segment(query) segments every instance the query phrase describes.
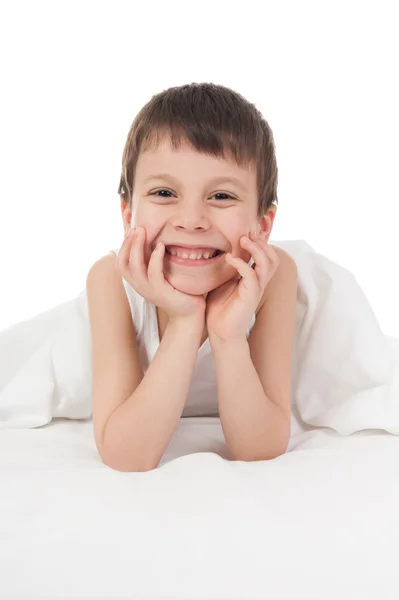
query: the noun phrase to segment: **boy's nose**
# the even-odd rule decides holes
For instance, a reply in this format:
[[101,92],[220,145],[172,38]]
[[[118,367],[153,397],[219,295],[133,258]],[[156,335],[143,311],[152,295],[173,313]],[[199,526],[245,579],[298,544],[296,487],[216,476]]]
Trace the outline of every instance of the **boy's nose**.
[[210,225],[210,221],[205,209],[201,204],[200,206],[180,207],[178,211],[173,220],[173,224],[176,228],[188,230],[208,229]]

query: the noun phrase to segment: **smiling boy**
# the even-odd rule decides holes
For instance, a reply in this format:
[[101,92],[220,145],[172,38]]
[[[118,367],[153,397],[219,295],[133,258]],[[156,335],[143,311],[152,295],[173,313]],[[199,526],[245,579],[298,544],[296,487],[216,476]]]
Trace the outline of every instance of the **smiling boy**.
[[[111,255],[103,256],[90,269],[86,284],[92,339],[92,363],[93,421],[97,447],[103,462],[116,469],[126,471],[148,471],[158,465],[181,417],[200,350],[207,346],[214,362],[218,411],[228,450],[232,460],[268,460],[286,452],[290,435],[291,371],[297,289],[297,270],[295,262],[285,251],[268,243],[276,213],[277,191],[277,168],[273,137],[270,127],[256,108],[236,92],[213,84],[191,84],[166,90],[155,96],[140,111],[130,129],[123,154],[120,192],[125,238],[116,258]],[[140,360],[141,351],[132,307],[126,296],[122,277],[137,295],[156,309],[138,318],[156,318],[158,331],[157,350],[147,369]]]

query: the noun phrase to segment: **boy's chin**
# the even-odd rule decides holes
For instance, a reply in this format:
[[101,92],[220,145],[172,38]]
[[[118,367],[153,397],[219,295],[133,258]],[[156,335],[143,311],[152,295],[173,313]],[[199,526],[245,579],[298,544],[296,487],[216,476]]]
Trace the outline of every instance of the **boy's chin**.
[[222,284],[224,282],[216,281],[212,282],[211,280],[207,282],[198,277],[198,280],[185,281],[180,277],[173,276],[169,275],[166,278],[169,283],[177,290],[190,295],[203,295],[207,294],[214,289]]
[[210,292],[212,290],[208,287],[210,286],[198,285],[200,284],[194,285],[184,285],[174,284],[170,282],[173,287],[177,290],[186,294],[191,295],[204,295]]

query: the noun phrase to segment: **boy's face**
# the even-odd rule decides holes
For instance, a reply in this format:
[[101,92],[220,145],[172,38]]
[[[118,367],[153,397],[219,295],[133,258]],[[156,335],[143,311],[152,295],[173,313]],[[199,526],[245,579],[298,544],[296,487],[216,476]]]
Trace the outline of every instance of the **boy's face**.
[[[237,274],[236,269],[226,263],[222,253],[212,259],[186,259],[177,256],[182,253],[201,255],[205,246],[225,252],[230,252],[248,262],[252,256],[238,244],[241,237],[256,229],[266,241],[269,237],[275,214],[274,205],[258,223],[257,216],[257,191],[255,170],[238,166],[233,159],[227,160],[198,152],[185,142],[175,151],[166,138],[156,149],[140,154],[135,171],[132,211],[127,209],[122,213],[126,230],[130,229],[130,224],[144,227],[146,231],[145,261],[147,265],[152,251],[160,240],[166,247],[164,259],[164,276],[173,287],[186,293],[196,295],[204,294],[223,284]],[[180,245],[187,245],[191,248],[176,248]],[[172,252],[175,256],[168,254],[168,249]]]

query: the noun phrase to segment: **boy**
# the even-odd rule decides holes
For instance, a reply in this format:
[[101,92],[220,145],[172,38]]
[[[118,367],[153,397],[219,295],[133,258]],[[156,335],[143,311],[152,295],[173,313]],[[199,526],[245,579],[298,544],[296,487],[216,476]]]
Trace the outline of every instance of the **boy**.
[[[268,244],[276,212],[277,192],[277,170],[273,134],[258,110],[238,93],[217,84],[192,84],[166,90],[152,98],[139,112],[129,131],[123,154],[120,192],[125,238],[116,258],[111,255],[103,256],[90,268],[86,285],[92,341],[93,424],[98,451],[104,463],[120,471],[147,471],[157,466],[175,430],[194,385],[201,388],[201,381],[192,381],[201,352],[210,354],[209,370],[215,369],[214,395],[229,454],[235,460],[267,460],[286,452],[290,433],[291,369],[297,290],[296,262],[284,251]],[[207,401],[214,391],[209,389],[202,400]],[[155,324],[156,334],[145,337]]]

